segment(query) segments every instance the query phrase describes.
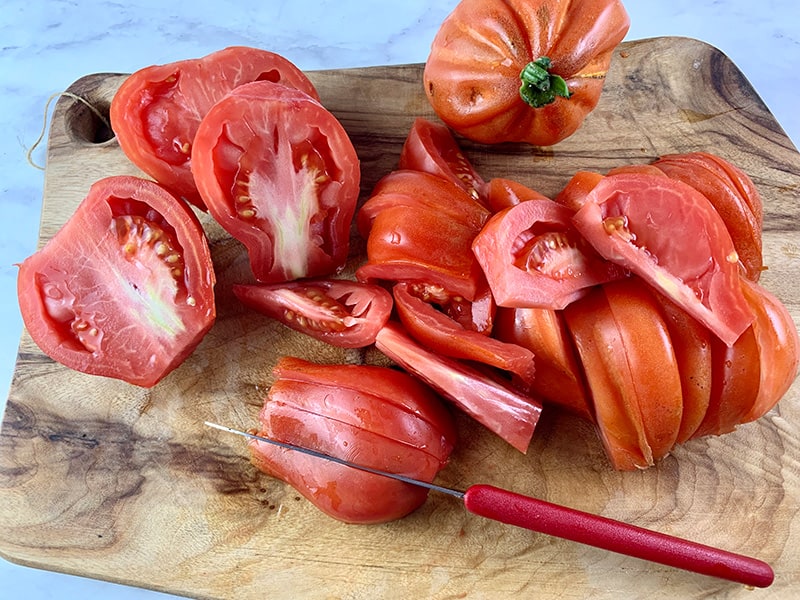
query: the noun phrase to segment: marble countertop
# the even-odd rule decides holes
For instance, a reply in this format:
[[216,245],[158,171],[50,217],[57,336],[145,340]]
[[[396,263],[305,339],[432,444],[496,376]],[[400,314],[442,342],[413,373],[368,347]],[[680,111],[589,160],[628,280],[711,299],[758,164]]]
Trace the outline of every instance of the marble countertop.
[[[147,65],[200,56],[229,45],[253,45],[280,53],[305,70],[424,62],[437,27],[456,4],[456,0],[386,0],[377,4],[360,0],[319,0],[311,10],[306,3],[285,0],[170,3],[159,0],[133,0],[123,3],[107,0],[4,0],[0,21],[0,197],[3,215],[0,221],[0,389],[0,410],[2,414],[13,371],[22,324],[16,299],[16,264],[35,251],[42,198],[43,172],[28,164],[26,154],[41,132],[48,97],[63,90],[82,75],[98,72],[131,72]],[[744,73],[797,147],[800,142],[800,116],[796,108],[799,79],[796,68],[800,61],[800,10],[795,0],[768,0],[755,4],[748,0],[629,0],[626,4],[632,23],[627,40],[672,35],[701,39],[721,49]],[[169,598],[155,592],[21,567],[0,559],[0,577],[4,597],[34,600],[98,597],[118,599]],[[43,164],[45,152],[42,145],[33,154],[34,162]]]

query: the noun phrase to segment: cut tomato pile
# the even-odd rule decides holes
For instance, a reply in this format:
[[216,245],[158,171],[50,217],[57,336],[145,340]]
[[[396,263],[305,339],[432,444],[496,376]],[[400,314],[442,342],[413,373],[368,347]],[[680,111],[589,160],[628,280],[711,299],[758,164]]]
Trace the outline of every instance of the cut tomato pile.
[[[430,482],[446,464],[456,439],[455,424],[443,399],[522,452],[526,453],[543,409],[566,410],[594,424],[612,467],[623,470],[650,468],[687,440],[726,433],[767,413],[797,378],[800,350],[797,328],[782,302],[761,286],[763,205],[757,190],[745,172],[717,155],[701,152],[664,156],[646,165],[630,165],[604,174],[578,170],[554,199],[507,177],[484,178],[466,157],[448,126],[418,117],[407,134],[396,170],[383,176],[359,208],[361,164],[344,127],[322,104],[308,77],[284,58],[262,50],[235,46],[202,58],[143,68],[124,81],[111,105],[111,123],[124,154],[154,181],[118,175],[97,182],[57,236],[19,267],[19,301],[26,327],[43,352],[70,368],[151,388],[193,352],[215,320],[214,269],[204,232],[192,208],[205,211],[246,248],[253,277],[234,286],[234,295],[243,305],[317,339],[342,348],[376,347],[403,370],[363,365],[318,365],[293,357],[280,357],[259,419],[262,435]],[[425,68],[424,87],[435,113],[450,127],[479,142],[518,141],[550,145],[572,134],[597,103],[613,50],[628,30],[628,17],[618,0],[585,2],[483,2],[464,0],[442,25]],[[287,481],[327,514],[349,523],[379,523],[406,515],[426,500],[426,490],[253,442],[252,460],[261,470]],[[339,276],[348,256],[353,225],[366,242],[366,258],[349,281]],[[559,5],[559,22],[546,22],[549,4]]]

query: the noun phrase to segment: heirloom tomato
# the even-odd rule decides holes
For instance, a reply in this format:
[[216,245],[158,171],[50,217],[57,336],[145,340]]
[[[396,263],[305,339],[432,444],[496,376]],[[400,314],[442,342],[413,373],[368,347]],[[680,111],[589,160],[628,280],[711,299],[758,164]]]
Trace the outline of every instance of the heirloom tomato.
[[243,304],[282,323],[291,328],[338,347],[351,348],[364,347],[374,343],[377,332],[389,319],[393,304],[391,294],[381,287],[346,280],[332,279],[317,279],[271,284],[235,284],[232,291]]
[[[430,482],[447,463],[457,438],[453,418],[436,394],[421,382],[403,372],[385,367],[361,365],[321,365],[290,357],[282,357],[275,367],[274,380],[260,414],[259,435],[283,442],[311,449],[364,466]],[[263,442],[251,441],[250,448],[252,461],[259,469],[288,483],[326,514],[347,523],[380,523],[403,517],[424,504],[428,489],[366,472]]]
[[199,126],[192,149],[192,170],[198,190],[210,213],[221,226],[246,246],[255,279],[269,283],[330,275],[343,267],[348,255],[350,228],[359,192],[360,172],[358,156],[346,132],[334,115],[306,93],[277,83],[259,81],[238,86],[210,109]]
[[622,173],[604,177],[588,194],[582,207],[572,218],[577,229],[600,254],[637,274],[709,328],[727,344],[732,345],[752,321],[754,317],[743,296],[738,270],[738,256],[724,222],[707,198],[691,186],[668,177],[637,173]]
[[424,71],[424,89],[435,112],[444,123],[466,137],[482,143],[525,142],[542,146],[555,144],[574,133],[598,102],[614,50],[627,33],[631,21],[620,0],[462,0],[442,24],[433,41]]
[[191,172],[191,151],[198,126],[210,107],[237,86],[254,81],[270,81],[294,87],[316,98],[317,93],[312,83],[295,65],[280,55],[252,47],[235,46],[223,49],[201,58],[183,60],[161,65],[152,65],[135,72],[124,81],[113,97],[110,109],[111,125],[123,152],[137,167],[176,194],[204,209],[204,205],[197,191]]
[[119,379],[144,387],[151,387],[175,368],[194,350],[215,320],[214,277],[210,253],[202,227],[194,214],[185,204],[154,182],[130,176],[112,176],[94,183],[72,216],[47,244],[19,266],[18,295],[23,321],[34,342],[51,358],[77,371]]

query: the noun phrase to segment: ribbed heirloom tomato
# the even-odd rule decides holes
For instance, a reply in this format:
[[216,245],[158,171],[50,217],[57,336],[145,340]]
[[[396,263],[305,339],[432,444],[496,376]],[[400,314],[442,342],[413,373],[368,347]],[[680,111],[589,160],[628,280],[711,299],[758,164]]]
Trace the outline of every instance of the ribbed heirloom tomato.
[[199,221],[189,208],[155,182],[128,176],[112,176],[96,182],[68,221],[44,247],[21,264],[18,277],[18,295],[22,317],[31,336],[40,348],[55,360],[77,371],[119,379],[147,388],[154,385],[178,365],[192,352],[215,321],[214,276],[209,248]]
[[552,145],[573,134],[598,103],[614,50],[629,30],[629,18],[620,0],[462,0],[442,24],[434,40],[424,69],[424,88],[434,111],[449,126],[466,137],[484,143],[509,142],[527,142],[538,145]]

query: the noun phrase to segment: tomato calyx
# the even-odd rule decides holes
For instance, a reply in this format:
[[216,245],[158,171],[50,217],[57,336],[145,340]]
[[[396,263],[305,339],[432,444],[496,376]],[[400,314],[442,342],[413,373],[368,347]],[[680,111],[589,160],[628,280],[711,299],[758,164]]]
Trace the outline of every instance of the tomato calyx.
[[520,74],[521,85],[519,90],[520,96],[524,102],[534,108],[540,108],[555,101],[557,97],[570,98],[571,93],[566,82],[561,76],[551,73],[552,63],[549,57],[543,56],[527,64],[522,70]]

